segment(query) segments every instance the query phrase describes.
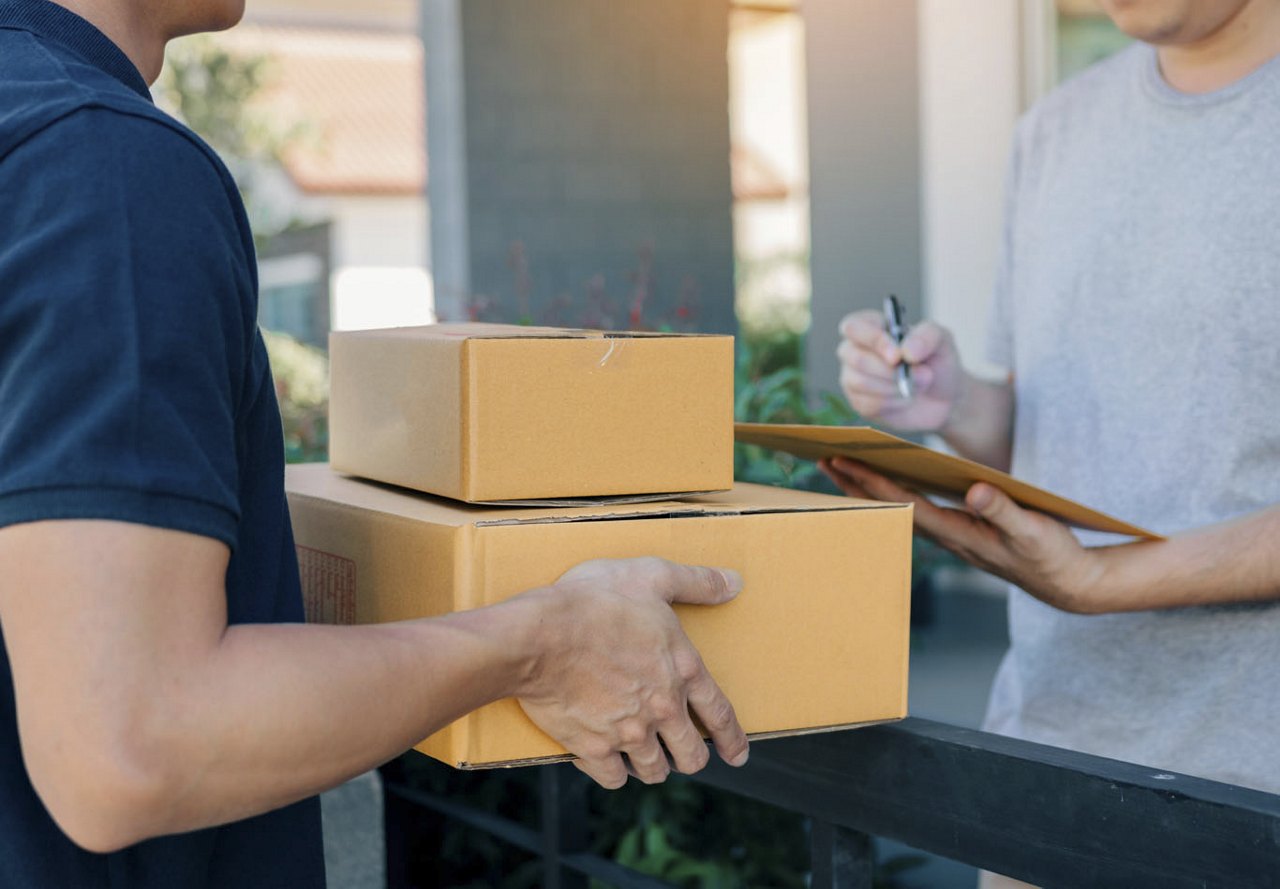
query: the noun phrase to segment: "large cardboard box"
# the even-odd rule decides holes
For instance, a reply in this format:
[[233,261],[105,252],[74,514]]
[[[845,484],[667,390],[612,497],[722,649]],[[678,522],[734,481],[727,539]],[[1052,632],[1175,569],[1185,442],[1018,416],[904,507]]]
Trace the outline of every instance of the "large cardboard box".
[[[340,623],[396,621],[492,604],[530,588],[550,584],[569,568],[587,559],[659,556],[681,562],[734,568],[742,573],[746,587],[732,603],[714,607],[676,606],[683,625],[734,706],[745,731],[757,738],[887,721],[906,715],[912,514],[910,507],[740,484],[730,492],[668,502],[573,508],[514,508],[476,507],[343,477],[321,464],[289,467],[286,479],[309,620]],[[508,765],[563,758],[565,751],[529,721],[514,699],[487,705],[422,742],[417,749],[457,767]]]
[[733,339],[726,336],[626,333],[484,324],[456,324],[331,333],[330,455],[339,471],[470,502],[562,499],[722,490],[732,486]]

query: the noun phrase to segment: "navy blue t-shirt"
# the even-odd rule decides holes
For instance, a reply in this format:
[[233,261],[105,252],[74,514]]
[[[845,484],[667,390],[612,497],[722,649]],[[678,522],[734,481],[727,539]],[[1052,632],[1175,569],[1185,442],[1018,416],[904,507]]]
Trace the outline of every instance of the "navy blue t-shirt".
[[[217,156],[191,132],[154,107],[144,80],[121,51],[89,23],[47,0],[0,0],[0,526],[47,519],[88,518],[119,520],[196,533],[222,541],[232,549],[225,585],[231,623],[297,622],[303,619],[296,561],[284,494],[280,419],[265,349],[256,327],[257,283],[252,239],[235,185]],[[20,751],[9,660],[0,647],[0,887],[311,887],[324,885],[318,803],[314,799],[229,826],[151,840],[114,854],[100,855],[79,850],[55,825],[29,783]]]

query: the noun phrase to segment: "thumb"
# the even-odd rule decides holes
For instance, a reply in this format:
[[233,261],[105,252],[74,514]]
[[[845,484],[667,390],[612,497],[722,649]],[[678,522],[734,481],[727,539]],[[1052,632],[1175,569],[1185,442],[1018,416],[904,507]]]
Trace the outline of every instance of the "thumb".
[[969,508],[979,516],[1007,535],[1016,537],[1022,535],[1027,526],[1027,514],[1005,493],[992,485],[984,483],[979,483],[972,486],[967,493],[965,500]]
[[663,586],[667,600],[672,603],[711,605],[720,604],[732,600],[742,588],[743,582],[740,574],[734,570],[668,563],[669,573]]
[[931,321],[924,321],[912,328],[903,342],[901,349],[904,360],[911,364],[920,364],[928,361],[948,343],[949,335],[945,328]]

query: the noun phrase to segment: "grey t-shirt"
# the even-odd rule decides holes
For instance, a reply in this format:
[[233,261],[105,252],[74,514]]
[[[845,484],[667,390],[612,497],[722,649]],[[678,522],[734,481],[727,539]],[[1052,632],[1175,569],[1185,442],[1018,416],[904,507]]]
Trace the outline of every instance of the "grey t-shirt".
[[[1172,534],[1280,504],[1280,57],[1222,91],[1204,95],[1179,94],[1161,78],[1153,49],[1140,43],[1083,73],[1038,103],[1018,126],[1010,172],[1004,252],[992,314],[990,358],[1016,375],[1013,474],[1161,533]],[[991,731],[1280,793],[1280,605],[1220,606],[1101,616],[1066,615],[1014,589],[1010,598],[1011,645],[993,688],[986,726]],[[1100,535],[1083,534],[1085,543],[1111,542]]]

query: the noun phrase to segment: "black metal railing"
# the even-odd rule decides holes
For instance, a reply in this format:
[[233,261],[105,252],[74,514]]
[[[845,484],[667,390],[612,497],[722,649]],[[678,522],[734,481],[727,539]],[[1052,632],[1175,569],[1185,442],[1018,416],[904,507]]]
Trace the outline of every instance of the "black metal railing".
[[[813,888],[872,886],[872,837],[880,837],[1046,887],[1280,887],[1280,796],[918,719],[898,723],[852,731],[780,739],[754,744],[750,764],[735,770],[715,761],[692,780],[809,817]],[[589,852],[585,777],[568,765],[541,767],[541,831],[448,798],[395,783],[388,783],[388,874],[395,889],[407,837],[397,834],[397,812],[419,805],[541,857],[546,889],[580,889],[592,877],[622,889],[670,886]]]

